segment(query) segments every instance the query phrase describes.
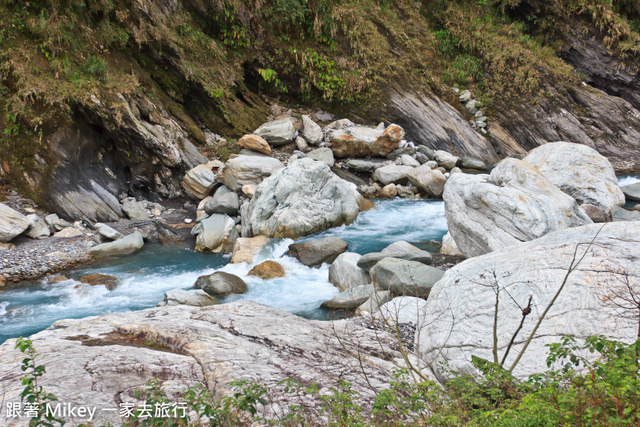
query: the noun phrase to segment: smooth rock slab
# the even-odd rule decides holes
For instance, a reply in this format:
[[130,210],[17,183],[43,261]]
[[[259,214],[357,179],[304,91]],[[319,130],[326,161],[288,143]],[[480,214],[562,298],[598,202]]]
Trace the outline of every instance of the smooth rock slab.
[[95,257],[118,256],[132,254],[141,250],[144,245],[144,240],[142,234],[138,231],[136,231],[131,234],[113,242],[105,243],[90,248],[88,252]]
[[360,285],[355,287],[349,288],[330,300],[326,301],[321,304],[321,308],[336,310],[354,310],[370,299],[375,292],[375,288],[374,285]]
[[634,183],[636,184],[631,184],[620,188],[627,200],[637,201],[640,201],[640,183]]
[[[526,307],[531,296],[531,312],[527,317],[506,360],[506,368],[510,367],[541,316],[557,293],[566,277],[566,284],[543,320],[533,339],[513,373],[520,378],[536,373],[547,371],[546,359],[549,351],[545,345],[559,341],[562,336],[573,336],[580,344],[587,336],[602,335],[630,343],[637,339],[638,323],[637,315],[625,316],[619,306],[628,294],[627,282],[637,297],[640,293],[640,222],[628,222],[623,227],[615,223],[595,224],[553,232],[535,240],[467,260],[451,268],[432,289],[424,311],[424,327],[419,331],[420,355],[424,362],[430,365],[440,380],[448,375],[438,362],[448,362],[448,369],[469,373],[476,373],[471,361],[472,355],[492,361],[494,318],[497,286],[500,290],[497,329],[499,357],[501,359],[522,317],[521,307]],[[566,276],[575,254],[579,264],[574,263],[572,273]]]
[[378,285],[381,289],[388,290],[397,295],[412,296],[427,298],[433,285],[445,275],[443,271],[427,266],[419,262],[392,258],[385,258],[373,266],[369,272],[374,284]]
[[25,231],[29,227],[30,223],[28,219],[23,215],[4,204],[0,202],[0,242],[8,242]]
[[364,270],[368,271],[380,261],[386,258],[392,258],[418,262],[429,266],[432,262],[432,257],[429,252],[417,249],[417,251],[386,251],[370,253],[363,255],[358,261],[358,266]]
[[122,238],[123,236],[122,234],[111,227],[105,224],[101,223],[96,223],[94,226],[100,235],[107,239],[112,240],[117,240]]

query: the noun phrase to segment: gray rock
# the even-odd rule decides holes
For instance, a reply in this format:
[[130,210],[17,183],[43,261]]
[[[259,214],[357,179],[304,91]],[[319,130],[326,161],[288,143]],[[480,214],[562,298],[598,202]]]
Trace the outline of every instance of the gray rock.
[[640,221],[640,212],[636,211],[630,211],[615,205],[612,209],[612,221]]
[[462,252],[460,252],[453,237],[452,237],[450,232],[448,232],[443,236],[441,248],[439,252],[442,254],[456,256],[463,256]]
[[344,252],[335,259],[329,268],[329,282],[342,291],[354,287],[362,285],[370,284],[371,282],[368,272],[357,266],[357,262],[362,257],[359,254],[350,252]]
[[217,300],[201,289],[190,290],[174,289],[164,293],[164,300],[157,306],[166,306],[185,305],[199,307],[208,306],[216,304]]
[[59,230],[55,229],[55,225],[60,218],[59,218],[57,214],[50,214],[46,216],[45,216],[44,220],[45,222],[48,226],[52,234],[53,233]]
[[70,227],[73,225],[71,223],[63,219],[58,218],[53,225],[54,232],[55,231],[61,231],[66,228]]
[[105,224],[101,223],[96,223],[95,228],[98,233],[105,238],[109,240],[117,240],[122,238],[123,236],[122,234],[111,227]]
[[443,277],[444,272],[419,262],[393,258],[384,258],[371,268],[370,274],[374,284],[385,290],[389,290],[396,295],[413,296],[427,298],[434,284]]
[[334,116],[333,115],[333,114],[320,110],[319,110],[314,113],[314,115],[317,120],[326,122],[332,120]]
[[358,187],[360,187],[367,184],[363,179],[354,174],[343,169],[337,169],[337,168],[332,170],[337,176],[346,181],[354,184]]
[[259,155],[254,155],[250,156],[244,155],[239,155],[227,161],[224,168],[221,173],[225,185],[234,191],[241,190],[242,186],[248,184],[258,185],[266,178],[270,176],[275,172],[285,166],[278,160],[269,156]]
[[433,150],[432,150],[428,147],[423,145],[419,145],[416,150],[420,153],[424,154],[428,159],[429,160],[434,160],[435,158]]
[[468,257],[476,256],[525,241],[532,240],[550,232],[591,223],[591,219],[579,208],[574,199],[561,191],[543,176],[536,169],[517,159],[509,158],[499,163],[488,175],[453,174],[447,182],[443,195],[449,229],[460,251]]
[[42,239],[50,236],[50,230],[46,222],[42,219],[36,214],[31,214],[26,216],[26,217],[29,222],[29,227],[25,233],[25,235],[33,239]]
[[295,138],[295,144],[299,151],[300,150],[302,152],[306,152],[308,149],[308,145],[305,139],[299,136]]
[[309,144],[313,145],[317,145],[323,141],[324,137],[321,127],[317,124],[307,115],[302,115],[302,125],[301,134]]
[[332,131],[328,133],[331,144],[331,148],[336,158],[347,158],[371,156],[385,156],[397,149],[404,135],[404,130],[398,125],[392,124],[383,131],[378,130],[361,126],[356,126],[337,131]]
[[191,197],[198,200],[202,199],[210,194],[217,184],[215,179],[216,177],[216,171],[224,165],[218,161],[213,161],[206,164],[199,165],[193,168],[186,173],[183,179],[182,184],[183,187]]
[[[497,322],[498,356],[501,361],[509,342],[522,318],[522,310],[531,298],[531,309],[507,357],[505,367],[510,368],[539,320],[541,324],[512,374],[521,379],[531,374],[547,371],[548,344],[559,342],[563,336],[572,336],[581,345],[588,336],[602,335],[624,342],[633,342],[637,339],[638,317],[621,315],[620,305],[628,290],[625,283],[640,284],[640,222],[629,222],[623,227],[616,223],[595,224],[553,232],[538,239],[468,260],[453,267],[433,288],[424,311],[424,327],[416,334],[421,359],[430,365],[441,380],[448,375],[438,362],[446,360],[449,369],[463,373],[476,372],[471,363],[472,356],[492,360],[496,289],[500,290]],[[541,321],[541,315],[557,295],[556,301]],[[589,359],[598,355],[585,353]]]
[[410,147],[402,147],[404,148],[399,148],[393,151],[384,157],[388,159],[396,161],[396,164],[402,164],[401,156],[404,155],[412,155],[415,153],[415,149],[414,149]]
[[319,267],[324,263],[332,263],[341,254],[348,250],[348,243],[337,237],[327,237],[325,238],[312,240],[301,243],[294,243],[289,246],[287,254],[297,259],[303,264],[309,267]]
[[131,234],[113,242],[105,243],[90,248],[88,252],[95,257],[119,256],[132,254],[141,250],[144,245],[143,235],[138,231],[136,231]]
[[480,160],[470,157],[466,157],[466,156],[460,158],[460,167],[466,169],[471,169],[483,171],[489,170],[488,169],[485,163]]
[[409,252],[424,253],[421,249],[405,241],[398,241],[389,245],[382,250],[381,253],[388,254],[388,253]]
[[306,154],[306,157],[309,158],[320,161],[326,164],[331,168],[335,164],[333,153],[331,149],[327,147],[322,147],[324,148],[319,148],[312,151]]
[[432,170],[429,165],[426,164],[416,168],[407,175],[410,182],[413,184],[424,193],[430,196],[440,198],[442,195],[447,179],[439,170]]
[[257,135],[264,139],[272,146],[278,146],[286,144],[293,141],[295,136],[296,130],[292,122],[288,117],[283,119],[277,120],[265,123],[253,132],[253,134]]
[[233,294],[244,294],[247,290],[247,285],[241,278],[235,275],[220,271],[219,271],[212,274],[199,277],[194,284],[195,288],[204,290],[208,295],[216,297],[224,297]]
[[241,237],[245,238],[249,238],[253,237],[253,234],[250,219],[248,215],[249,203],[245,203],[240,206],[241,229]]
[[5,203],[0,203],[0,242],[8,242],[25,231],[30,225],[28,218],[4,204]]
[[353,122],[348,119],[340,119],[331,123],[326,126],[326,129],[334,130],[338,130],[343,129],[347,127],[351,127],[356,125]]
[[377,163],[369,161],[356,159],[351,159],[346,162],[346,166],[351,170],[358,172],[371,172],[377,167]]
[[477,112],[480,106],[480,102],[474,99],[471,99],[473,100],[469,100],[465,105],[465,107],[469,112],[470,114],[475,115]]
[[262,235],[279,238],[296,238],[337,226],[353,223],[359,212],[357,191],[348,183],[338,177],[323,163],[305,158],[294,162],[283,169],[277,171],[259,185],[249,205],[248,215],[254,235]]
[[235,221],[227,215],[219,214],[214,214],[199,223],[194,229],[198,228],[195,249],[200,252],[231,253],[238,234]]
[[393,298],[393,294],[389,291],[383,291],[377,290],[371,297],[360,306],[356,310],[355,315],[362,316],[374,313],[378,311],[382,305],[389,301]]
[[611,221],[611,214],[601,207],[590,204],[582,204],[580,207],[581,211],[582,209],[592,221],[598,223],[607,222]]
[[445,151],[441,150],[436,150],[434,153],[434,158],[439,165],[449,170],[453,169],[457,164],[459,158]]
[[408,154],[404,154],[400,156],[402,163],[402,164],[406,166],[418,167],[422,164],[420,162],[409,155]]
[[354,310],[356,309],[372,297],[375,293],[375,289],[374,285],[361,285],[347,289],[332,299],[321,304],[321,308],[337,310]]
[[408,176],[414,169],[413,167],[409,166],[389,165],[391,166],[384,166],[376,169],[374,173],[374,178],[378,181],[385,185],[392,184],[405,184],[408,180]]
[[411,189],[401,185],[397,184],[396,185],[397,193],[398,197],[405,198],[414,198],[415,196],[414,192]]
[[83,235],[82,231],[74,227],[66,227],[64,228],[53,235],[54,238],[72,238],[79,237]]
[[631,184],[620,188],[627,200],[637,201],[640,201],[640,183],[634,183],[636,184]]
[[420,250],[414,251],[406,251],[398,249],[394,251],[380,252],[375,252],[366,254],[361,257],[358,262],[357,265],[364,270],[369,271],[378,263],[385,258],[393,258],[417,262],[427,265],[432,264],[432,257],[429,252]]
[[470,91],[469,90],[465,90],[460,94],[458,98],[460,102],[465,103],[465,104],[470,101],[472,95]]
[[574,198],[580,204],[590,204],[602,208],[608,215],[614,205],[622,206],[626,200],[619,187],[614,168],[609,161],[595,150],[585,145],[566,142],[556,142],[543,145],[531,151],[522,161],[538,169],[542,175],[567,194]]
[[206,202],[204,206],[204,210],[207,215],[218,214],[226,214],[234,217],[238,212],[239,208],[239,198],[237,194],[229,189],[224,185],[217,190],[212,199]]
[[411,323],[417,327],[415,328],[420,328],[424,326],[424,308],[428,302],[424,299],[410,296],[400,296],[394,298],[380,307],[377,316],[381,318],[388,324],[393,326],[398,324]]
[[122,209],[130,220],[148,220],[149,218],[148,212],[146,206],[145,202],[130,201],[122,204]]

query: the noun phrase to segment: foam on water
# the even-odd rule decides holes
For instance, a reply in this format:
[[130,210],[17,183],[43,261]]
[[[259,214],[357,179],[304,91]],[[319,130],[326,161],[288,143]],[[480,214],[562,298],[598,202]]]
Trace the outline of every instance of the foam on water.
[[[239,300],[252,300],[309,318],[324,319],[337,316],[336,314],[319,308],[320,304],[338,294],[338,290],[328,282],[328,265],[318,268],[308,268],[285,254],[292,239],[271,240],[269,245],[260,252],[253,265],[241,264],[228,264],[229,255],[202,254],[181,246],[149,246],[138,254],[85,267],[67,274],[69,280],[51,284],[47,280],[32,286],[6,290],[0,294],[0,343],[9,338],[29,335],[48,327],[57,319],[76,318],[143,309],[153,307],[162,300],[165,292],[175,288],[192,289],[197,277],[219,271],[223,271],[240,276],[248,284],[248,291],[241,295],[233,295],[220,300],[221,303]],[[443,203],[416,200],[397,199],[376,201],[377,209],[361,213],[353,224],[319,233],[307,239],[337,235],[349,243],[351,251],[362,253],[377,251],[396,241],[402,240],[417,243],[432,239],[440,240],[446,232],[446,222]],[[286,277],[267,280],[245,276],[252,267],[265,260],[276,260],[286,269]],[[107,274],[120,278],[120,285],[111,292],[102,286],[91,286],[77,281],[81,276],[95,273]]]
[[639,183],[640,183],[640,176],[636,175],[629,175],[625,176],[622,176],[618,177],[618,185],[621,187],[628,185]]

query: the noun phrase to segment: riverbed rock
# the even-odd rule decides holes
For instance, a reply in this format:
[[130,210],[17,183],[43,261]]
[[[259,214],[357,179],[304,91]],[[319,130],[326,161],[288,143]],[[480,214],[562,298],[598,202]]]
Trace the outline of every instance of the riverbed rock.
[[252,264],[255,258],[262,249],[267,245],[269,238],[265,236],[257,236],[249,238],[241,237],[236,239],[234,246],[232,257],[230,263],[243,263]]
[[411,155],[405,154],[404,154],[400,156],[401,162],[403,165],[408,166],[415,167],[419,167],[421,164],[418,160],[414,159]]
[[415,169],[409,166],[395,165],[390,165],[388,166],[384,166],[376,169],[373,175],[376,180],[380,182],[384,185],[392,184],[403,184],[407,183],[408,179],[408,175]]
[[389,290],[397,295],[414,296],[424,298],[428,297],[431,289],[436,282],[442,278],[444,272],[419,262],[393,258],[384,258],[373,266],[369,272],[374,284],[385,290]]
[[326,301],[321,304],[321,308],[335,310],[354,310],[370,299],[375,292],[375,286],[370,284],[368,285],[361,285],[347,289],[330,300]]
[[247,274],[247,276],[254,276],[264,280],[285,277],[286,272],[283,266],[279,263],[271,260],[267,260],[253,267]]
[[638,201],[640,201],[640,183],[634,183],[636,184],[632,184],[622,187],[621,188],[621,192],[622,191],[627,200]]
[[227,215],[219,214],[214,214],[203,220],[199,224],[194,227],[193,233],[197,233],[195,250],[202,252],[225,253],[231,253],[238,234],[235,221]]
[[378,165],[378,163],[370,161],[357,159],[351,159],[346,162],[347,168],[356,172],[372,172]]
[[83,235],[82,231],[77,228],[73,227],[66,227],[64,228],[53,235],[54,238],[72,238],[79,237]]
[[344,291],[350,288],[362,285],[370,284],[371,282],[368,272],[359,267],[357,263],[361,256],[360,254],[349,252],[345,252],[341,254],[334,260],[329,268],[328,279],[330,283],[337,287],[340,291]]
[[218,214],[224,214],[234,216],[238,213],[239,207],[239,198],[237,194],[225,186],[221,186],[210,200],[205,203],[204,207],[204,211],[207,215]]
[[319,267],[324,263],[332,263],[341,254],[348,250],[348,243],[337,237],[325,237],[327,238],[316,239],[301,243],[294,243],[289,246],[287,254],[297,259],[304,265],[311,267]]
[[80,277],[80,282],[88,284],[92,286],[104,286],[110,291],[114,290],[120,283],[120,279],[114,276],[97,273],[87,275]]
[[88,252],[95,257],[118,256],[133,254],[143,249],[144,243],[143,235],[137,230],[131,234],[113,242],[105,243],[90,248]]
[[182,182],[183,187],[191,197],[198,200],[202,199],[210,194],[217,184],[215,179],[217,171],[224,165],[218,161],[212,161],[205,164],[199,165],[189,170],[185,175]]
[[254,196],[249,203],[248,214],[254,235],[262,235],[278,238],[297,238],[330,228],[353,222],[358,214],[358,193],[346,182],[338,177],[323,163],[304,158],[296,161],[277,171],[259,185]]
[[452,155],[452,154],[442,150],[437,150],[433,153],[435,159],[439,165],[449,170],[450,170],[456,166],[459,159],[457,156]]
[[265,123],[252,133],[262,138],[273,146],[280,146],[289,143],[293,141],[296,130],[292,121],[288,118],[285,118]]
[[193,286],[197,289],[202,289],[208,294],[214,297],[224,297],[233,294],[244,294],[247,290],[247,285],[240,277],[226,272],[219,271],[212,274],[199,277]]
[[333,167],[335,162],[333,153],[331,149],[327,147],[324,147],[313,150],[306,154],[306,157],[312,159],[320,161],[326,164],[330,167]]
[[424,251],[417,247],[405,241],[399,241],[392,243],[383,249],[382,248],[381,253],[388,253],[409,252],[418,252],[422,253]]
[[331,149],[337,158],[350,158],[370,156],[385,156],[396,149],[404,136],[404,130],[398,125],[392,124],[384,130],[380,130],[361,126],[354,126],[330,132],[329,135],[331,145]]
[[238,140],[239,147],[250,150],[267,155],[270,155],[272,152],[271,148],[268,143],[264,139],[259,136],[249,134],[244,136]]
[[376,315],[394,328],[397,324],[410,323],[416,326],[416,328],[421,328],[424,324],[424,308],[427,304],[427,300],[421,298],[409,296],[399,296],[392,299],[388,302],[382,305]]
[[429,364],[440,379],[448,376],[439,362],[448,362],[448,369],[465,373],[475,373],[471,360],[472,356],[493,360],[493,331],[496,297],[495,289],[500,289],[497,325],[498,355],[501,360],[531,297],[531,309],[507,357],[505,367],[510,368],[542,314],[557,294],[557,299],[543,320],[513,373],[520,378],[536,373],[547,371],[548,344],[559,342],[562,336],[572,336],[581,345],[586,337],[600,335],[627,342],[633,342],[637,339],[638,317],[621,315],[622,298],[630,296],[625,283],[629,283],[637,296],[640,279],[640,222],[629,222],[623,227],[616,223],[595,224],[553,232],[538,239],[470,259],[453,267],[433,288],[424,311],[424,326],[415,337],[420,344],[420,355],[424,362]]
[[[162,389],[174,400],[189,386],[203,385],[211,391],[224,395],[232,393],[232,380],[256,381],[268,389],[276,389],[282,380],[289,378],[302,378],[324,389],[335,386],[338,378],[350,383],[359,401],[368,406],[382,389],[393,379],[392,372],[401,356],[388,332],[369,330],[346,319],[333,322],[311,321],[286,312],[250,301],[240,301],[232,303],[207,307],[174,306],[74,320],[60,320],[50,328],[32,336],[33,345],[39,354],[38,363],[47,366],[46,372],[39,380],[39,385],[72,407],[118,408],[121,401],[138,402],[134,397],[135,389],[144,389],[145,383],[157,376],[160,380]],[[0,376],[3,380],[5,401],[19,403],[23,387],[19,378],[24,374],[20,368],[24,355],[15,348],[15,340],[11,339],[0,346]],[[294,403],[286,393],[274,393],[274,401],[268,403],[266,409],[258,405],[259,415],[267,416]],[[96,425],[121,425],[130,420],[119,415],[119,411],[98,411],[92,422]],[[335,332],[343,333],[358,343],[358,356],[344,348],[344,339]],[[75,418],[72,423],[88,423],[87,419]]]
[[133,201],[128,201],[122,204],[122,209],[130,220],[139,220],[143,221],[149,219],[149,215],[146,206],[145,202]]
[[612,221],[640,221],[640,212],[635,210],[632,211],[616,206],[612,210]]
[[537,238],[553,231],[592,223],[591,219],[579,208],[575,200],[560,190],[548,180],[536,169],[520,160],[509,158],[499,163],[489,175],[454,174],[448,179],[443,195],[449,230],[461,252],[468,257],[478,256],[501,248]]
[[393,258],[421,263],[429,266],[432,262],[432,257],[429,252],[417,249],[417,251],[405,251],[401,250],[382,252],[374,252],[363,255],[358,261],[358,266],[366,271],[370,271],[377,263],[386,258]]
[[450,232],[447,232],[442,239],[442,244],[439,252],[442,254],[456,256],[463,256],[462,252],[458,248],[455,241],[452,236]]
[[307,115],[302,115],[302,126],[301,133],[304,138],[309,144],[314,145],[318,145],[323,141],[324,137],[321,127],[317,124]]
[[24,234],[28,237],[35,239],[42,239],[50,236],[50,230],[48,226],[45,221],[36,214],[31,214],[26,216],[26,217],[29,222],[29,227]]
[[28,228],[30,224],[29,220],[25,216],[4,204],[5,203],[0,203],[0,242],[8,242],[17,236],[23,233]]
[[441,171],[437,170],[433,170],[426,164],[416,168],[410,172],[407,175],[410,182],[418,188],[424,193],[430,196],[440,198],[442,195],[447,179]]
[[379,310],[381,306],[389,301],[394,298],[394,295],[389,291],[376,290],[369,299],[356,309],[355,314],[358,316],[364,316],[370,314],[375,313]]
[[460,168],[467,169],[472,169],[482,171],[488,170],[486,164],[480,160],[470,157],[465,156],[460,158]]
[[397,194],[397,189],[395,184],[389,184],[385,186],[384,186],[380,192],[379,196],[383,198],[394,198]]
[[183,305],[201,307],[217,304],[217,299],[211,296],[201,289],[184,290],[182,289],[172,289],[164,294],[164,300],[157,305],[160,306],[170,306]]
[[105,224],[101,223],[96,223],[94,226],[96,230],[100,235],[109,240],[117,240],[122,238],[123,236],[122,234],[111,227]]
[[545,144],[533,150],[522,160],[539,170],[541,174],[564,192],[574,198],[579,205],[590,204],[602,208],[608,215],[614,205],[620,206],[624,205],[625,198],[620,189],[614,169],[609,161],[592,148],[585,145],[567,142],[556,142]]
[[225,185],[234,191],[241,190],[242,186],[248,184],[258,185],[266,178],[270,176],[276,171],[285,167],[280,161],[272,157],[261,155],[240,155],[230,159],[226,162],[225,166],[221,173]]
[[599,223],[611,221],[611,214],[601,207],[587,203],[579,206],[589,217],[594,222]]

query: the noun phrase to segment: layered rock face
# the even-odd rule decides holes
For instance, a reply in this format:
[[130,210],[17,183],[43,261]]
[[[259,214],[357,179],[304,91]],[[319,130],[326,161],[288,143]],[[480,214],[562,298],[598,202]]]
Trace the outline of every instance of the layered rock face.
[[256,192],[249,205],[248,215],[254,235],[262,235],[279,238],[296,238],[329,228],[353,222],[358,214],[357,192],[345,181],[337,177],[326,164],[309,159],[301,159],[277,171],[258,186]]
[[[163,389],[171,399],[177,399],[180,391],[191,385],[201,384],[219,394],[228,394],[232,380],[258,381],[272,391],[282,379],[292,378],[326,387],[335,386],[339,378],[349,382],[360,400],[369,401],[392,379],[393,362],[399,361],[401,357],[391,335],[362,328],[349,321],[326,322],[312,321],[249,301],[202,308],[186,306],[163,307],[78,320],[60,320],[49,329],[32,336],[33,344],[39,354],[38,362],[46,366],[46,372],[39,383],[47,392],[54,393],[61,402],[67,402],[73,406],[94,406],[100,408],[118,408],[121,402],[137,402],[134,390],[144,388],[145,383],[155,377],[161,379]],[[20,364],[25,355],[14,349],[13,338],[0,346],[0,376],[3,380],[4,399],[9,402],[19,402],[22,389]],[[97,410],[94,425],[120,425],[126,421],[118,412]],[[342,334],[351,337],[358,345],[359,359],[352,358],[345,349]],[[274,394],[276,406],[287,407],[295,402],[285,393]],[[27,425],[23,419],[17,419],[11,426]],[[88,422],[75,418],[73,422]],[[272,409],[268,405],[265,415]]]
[[557,294],[557,298],[533,335],[533,339],[513,372],[519,377],[547,370],[546,359],[548,350],[545,345],[559,340],[565,334],[580,340],[593,335],[604,335],[628,342],[636,341],[638,329],[638,312],[620,308],[640,295],[640,222],[628,222],[623,228],[614,223],[589,225],[554,232],[538,239],[468,260],[452,268],[432,289],[423,312],[423,327],[419,332],[420,354],[441,380],[447,376],[438,362],[447,362],[450,369],[462,372],[475,372],[471,362],[472,355],[492,361],[494,316],[496,308],[496,291],[499,299],[497,327],[498,355],[501,360],[531,298],[530,311],[506,359],[505,367],[511,367],[540,318]]
[[489,175],[452,174],[444,189],[443,197],[449,230],[459,249],[465,256],[470,257],[481,255],[492,251],[534,239],[553,231],[592,223],[591,219],[580,209],[574,199],[561,191],[534,168],[519,160],[508,158],[499,163]]

